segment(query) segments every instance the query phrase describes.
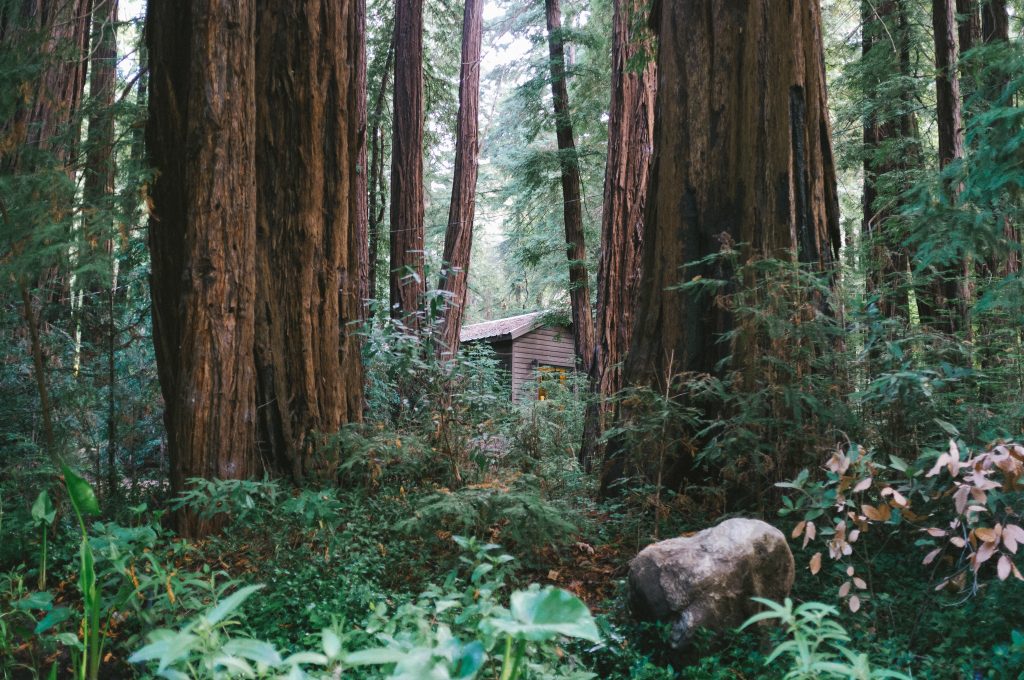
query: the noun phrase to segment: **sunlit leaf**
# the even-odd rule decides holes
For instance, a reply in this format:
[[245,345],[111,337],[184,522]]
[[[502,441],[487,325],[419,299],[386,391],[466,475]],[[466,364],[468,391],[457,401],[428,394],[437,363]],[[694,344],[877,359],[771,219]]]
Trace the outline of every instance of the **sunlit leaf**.
[[61,465],[65,482],[71,501],[78,513],[82,515],[99,514],[100,510],[97,498],[94,491],[89,483],[70,469],[67,465]]
[[816,574],[820,571],[822,559],[822,553],[819,552],[814,554],[810,560],[809,567],[810,571],[812,575]]
[[853,595],[849,600],[848,605],[851,612],[855,613],[859,610],[861,606],[861,602],[859,596]]
[[1001,555],[997,563],[997,572],[999,580],[1006,580],[1012,571],[1012,564],[1010,558],[1005,555]]

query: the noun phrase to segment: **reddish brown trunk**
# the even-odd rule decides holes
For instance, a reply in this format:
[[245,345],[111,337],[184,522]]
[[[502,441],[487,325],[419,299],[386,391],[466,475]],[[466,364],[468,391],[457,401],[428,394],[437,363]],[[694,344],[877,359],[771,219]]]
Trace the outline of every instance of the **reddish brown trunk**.
[[[256,228],[254,42],[255,15],[252,0],[194,0],[186,5],[168,0],[150,0],[147,14],[149,52],[152,83],[147,134],[152,163],[160,171],[150,192],[155,206],[149,225],[152,266],[153,325],[160,379],[164,397],[173,490],[179,492],[190,477],[243,479],[255,473],[256,382],[252,355],[256,310],[255,262]],[[188,537],[203,534],[211,525],[190,512],[179,517],[179,530]]]
[[564,224],[569,264],[569,289],[576,355],[584,370],[589,372],[594,356],[594,325],[592,317],[584,235],[580,169],[573,134],[566,77],[566,66],[559,0],[545,0],[553,105],[560,162],[564,215]]
[[[932,11],[935,50],[936,82],[936,116],[938,132],[939,167],[944,168],[951,162],[964,156],[959,76],[957,72],[958,56],[954,0],[933,0]],[[951,333],[968,327],[966,321],[968,295],[967,290],[966,265],[962,262],[940,267],[930,290],[918,298],[918,306],[922,322],[935,328]],[[955,201],[959,192],[958,187],[948,187],[949,200]]]
[[256,320],[255,358],[257,371],[261,453],[276,467],[298,480],[319,471],[313,458],[316,441],[311,434],[335,432],[342,423],[360,419],[359,389],[361,373],[354,325],[361,317],[362,204],[353,199],[365,189],[357,181],[360,158],[360,60],[354,8],[326,0],[257,0],[256,63],[256,159],[257,186],[256,275],[259,305]]
[[466,0],[464,9],[459,106],[453,183],[448,222],[445,239],[442,273],[438,288],[445,296],[446,305],[438,350],[438,356],[452,358],[457,353],[467,294],[467,280],[472,245],[478,165],[478,116],[483,9],[483,0]]
[[423,92],[423,0],[397,0],[395,19],[395,54],[393,139],[392,144],[390,232],[390,304],[392,317],[403,319],[413,328],[420,325],[420,309],[425,288],[423,265],[424,257],[424,207],[423,162],[424,109]]
[[[623,376],[628,384],[647,386],[664,395],[674,375],[681,371],[717,374],[722,357],[735,353],[733,368],[744,371],[760,352],[757,339],[741,331],[731,344],[721,342],[722,334],[735,328],[729,309],[677,285],[695,278],[732,280],[734,274],[718,263],[681,269],[686,264],[745,243],[739,260],[795,257],[815,269],[826,270],[836,261],[840,241],[838,202],[830,138],[818,2],[797,2],[780,8],[775,0],[756,0],[744,3],[697,0],[689,2],[661,2],[655,7],[659,38],[657,99],[654,144],[656,149],[649,189],[637,321]],[[688,449],[681,445],[668,451],[664,479],[678,481],[688,468]],[[610,446],[612,459],[604,477],[605,487],[623,474],[623,441]],[[675,432],[671,440],[686,439],[686,433]]]
[[986,44],[1001,41],[1007,41],[1009,37],[1009,14],[1006,0],[983,0],[982,9],[982,16],[981,37]]
[[652,152],[656,87],[656,64],[652,59],[638,72],[630,64],[652,46],[651,38],[632,28],[642,25],[636,18],[647,6],[639,0],[614,0],[610,117],[608,127],[608,151],[605,176],[596,320],[595,357],[590,373],[591,387],[597,398],[587,409],[581,459],[586,465],[593,459],[597,440],[603,430],[603,419],[607,410],[603,399],[623,389],[622,364],[631,343],[639,286],[644,235],[644,216]]
[[357,159],[354,177],[354,187],[350,195],[350,219],[354,222],[357,247],[352,250],[357,258],[349,262],[348,272],[358,283],[358,294],[355,301],[359,310],[355,321],[367,318],[370,287],[367,275],[369,267],[369,239],[367,166],[366,37],[366,0],[354,0],[351,7],[347,8],[348,19],[347,34],[348,51],[346,55],[348,72],[347,112],[356,111],[356,125],[347,120],[350,137],[350,148],[354,148]]

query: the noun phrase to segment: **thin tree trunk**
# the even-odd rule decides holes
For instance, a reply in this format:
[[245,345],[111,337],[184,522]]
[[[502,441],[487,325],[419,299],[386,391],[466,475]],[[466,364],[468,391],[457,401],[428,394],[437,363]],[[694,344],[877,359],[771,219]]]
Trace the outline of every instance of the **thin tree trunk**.
[[552,95],[561,172],[561,181],[564,209],[564,224],[569,264],[569,288],[575,349],[584,371],[589,372],[594,358],[594,323],[592,317],[584,235],[580,169],[573,135],[566,76],[566,65],[559,0],[545,0],[547,31],[549,51]]
[[445,309],[440,341],[437,346],[438,356],[452,358],[457,354],[467,295],[467,280],[471,254],[475,208],[479,145],[478,137],[480,69],[483,17],[483,0],[466,0],[464,10],[458,119],[453,182],[448,222],[445,238],[442,271],[438,288],[445,296]]
[[362,207],[351,199],[363,189],[356,180],[359,161],[359,47],[355,44],[357,9],[327,0],[256,0],[256,273],[258,305],[255,348],[261,453],[273,466],[298,481],[311,474],[324,472],[313,458],[318,440],[309,435],[334,433],[343,423],[360,419],[361,370],[354,329],[347,325],[361,319],[361,263]]
[[394,36],[393,34],[387,50],[379,88],[370,120],[370,167],[368,216],[369,220],[368,297],[372,301],[377,299],[377,266],[379,258],[379,246],[380,230],[384,222],[385,188],[383,168],[384,158],[382,117],[384,113],[384,106],[394,51]]
[[[731,343],[721,343],[722,334],[736,329],[729,309],[677,284],[695,278],[733,280],[734,273],[716,262],[680,270],[685,264],[741,247],[740,262],[763,258],[794,258],[817,270],[828,271],[837,259],[840,242],[838,201],[827,111],[819,3],[801,2],[778,8],[776,0],[755,0],[743,3],[696,0],[689,2],[660,2],[656,14],[658,33],[658,91],[654,143],[656,150],[648,194],[637,322],[624,369],[625,383],[646,386],[671,396],[673,377],[681,371],[721,376],[720,360],[733,354],[732,370],[749,371],[762,349],[752,331],[739,332]],[[683,442],[669,447],[663,479],[673,485],[685,478],[691,468],[691,436],[674,425],[668,441]],[[619,438],[610,444],[602,484],[605,491],[624,474],[628,443]]]
[[[347,120],[350,137],[349,145],[355,149],[356,165],[353,177],[353,189],[350,193],[350,218],[354,223],[354,230],[357,246],[349,251],[356,259],[350,259],[347,269],[348,277],[358,284],[358,289],[346,285],[346,293],[359,292],[354,301],[358,310],[355,318],[347,317],[347,321],[360,321],[367,318],[370,286],[366,275],[369,268],[369,238],[367,156],[367,121],[366,0],[353,0],[352,6],[347,9],[347,63],[348,73],[347,112],[355,111],[356,125]],[[358,336],[354,335],[354,339],[359,346]],[[349,306],[343,301],[343,307]]]
[[404,320],[412,328],[420,327],[422,298],[425,291],[424,270],[424,201],[423,168],[424,118],[423,82],[423,0],[397,0],[395,19],[395,67],[393,105],[394,111],[390,199],[390,295],[391,317]]
[[640,0],[614,0],[610,115],[608,126],[608,153],[605,174],[600,260],[598,274],[595,356],[590,373],[590,383],[595,398],[587,408],[580,458],[586,468],[596,456],[597,441],[604,429],[603,422],[608,410],[606,399],[623,388],[622,364],[631,344],[640,279],[644,234],[644,215],[653,148],[654,110],[657,82],[654,56],[637,72],[630,64],[654,44],[651,38],[631,28],[640,24],[635,19],[647,6]]
[[[83,229],[85,242],[81,252],[87,255],[96,271],[82,278],[81,332],[82,344],[87,348],[84,360],[97,356],[102,346],[106,344],[107,374],[96,383],[107,390],[107,496],[113,496],[117,493],[115,398],[115,334],[114,299],[116,250],[118,243],[112,217],[115,181],[114,134],[114,112],[117,56],[116,27],[118,8],[118,0],[95,0],[90,71],[90,99],[94,108],[89,120],[83,195],[86,207]],[[97,265],[100,259],[103,263],[102,276]]]
[[[255,471],[256,379],[252,354],[255,341],[256,297],[254,249],[256,245],[256,178],[254,8],[253,0],[194,0],[187,8],[172,0],[150,0],[147,13],[151,84],[147,138],[152,163],[159,171],[150,193],[155,207],[149,225],[152,262],[153,333],[164,401],[173,492],[180,492],[190,477],[237,479],[251,477]],[[187,511],[178,516],[178,530],[185,536],[202,535],[213,525]]]

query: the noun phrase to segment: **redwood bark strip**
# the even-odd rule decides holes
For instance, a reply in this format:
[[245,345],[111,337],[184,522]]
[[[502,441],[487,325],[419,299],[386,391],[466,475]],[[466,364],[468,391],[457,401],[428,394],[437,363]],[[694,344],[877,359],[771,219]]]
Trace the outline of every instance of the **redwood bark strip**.
[[397,0],[395,18],[395,67],[393,105],[394,109],[391,178],[390,237],[390,304],[392,317],[405,320],[414,329],[420,325],[420,309],[425,288],[423,264],[424,260],[424,198],[423,175],[424,112],[423,85],[423,0]]
[[315,472],[313,433],[333,433],[344,423],[359,419],[361,371],[354,329],[347,326],[361,318],[362,205],[352,198],[359,193],[359,52],[352,6],[325,0],[256,0],[255,100],[256,104],[256,258],[257,306],[255,347],[261,454],[275,468],[299,480]]
[[[829,270],[837,258],[840,241],[838,203],[827,107],[819,6],[816,1],[792,3],[783,7],[773,0],[755,0],[743,3],[696,0],[688,2],[660,2],[655,12],[659,38],[658,85],[654,139],[655,155],[649,189],[637,321],[624,369],[626,384],[644,385],[664,394],[667,380],[680,371],[716,374],[722,357],[734,353],[733,369],[744,371],[758,354],[757,339],[742,331],[730,346],[719,341],[722,334],[735,328],[728,308],[677,287],[695,276],[730,280],[733,273],[715,264],[681,270],[681,266],[742,243],[741,261],[759,258],[796,258],[819,270]],[[678,448],[664,479],[678,481],[689,468],[688,451]],[[605,488],[623,472],[614,458],[603,476]],[[608,451],[613,456],[621,452],[621,443]]]
[[640,24],[635,20],[648,5],[642,0],[614,0],[611,90],[607,160],[605,174],[600,260],[597,281],[597,305],[594,358],[590,373],[591,387],[597,398],[587,409],[581,458],[586,466],[592,460],[607,410],[603,399],[623,389],[622,363],[630,348],[639,288],[644,236],[644,217],[653,149],[654,109],[657,84],[656,65],[652,57],[639,71],[631,70],[631,61],[653,46],[651,38],[630,29]]
[[347,67],[349,72],[347,99],[347,112],[355,112],[356,125],[346,118],[350,136],[350,147],[355,149],[354,187],[350,195],[351,220],[355,223],[356,248],[349,250],[357,257],[350,261],[347,270],[348,277],[358,283],[358,289],[346,285],[346,291],[359,290],[355,302],[359,311],[355,318],[347,317],[346,321],[358,321],[367,317],[370,286],[367,274],[369,267],[369,241],[367,159],[367,125],[366,0],[354,0],[347,9]]
[[569,289],[576,356],[588,373],[594,358],[594,323],[592,318],[583,223],[583,209],[579,163],[574,140],[567,85],[565,53],[559,0],[545,0],[545,4],[550,63],[551,83],[560,165],[564,212],[564,224],[569,264]]
[[[256,310],[255,261],[256,230],[254,30],[255,16],[253,0],[193,0],[188,4],[170,0],[150,0],[148,7],[148,38],[152,83],[147,134],[152,163],[160,170],[151,192],[155,208],[149,224],[151,253],[154,337],[164,399],[173,491],[180,491],[189,477],[244,479],[255,473],[256,382],[252,358]],[[179,530],[186,536],[201,535],[211,524],[186,511],[179,518]]]
[[480,65],[483,19],[483,0],[466,0],[464,12],[457,131],[453,183],[440,280],[438,288],[447,296],[440,341],[437,347],[439,356],[451,358],[457,353],[467,295],[467,280],[471,254],[475,209],[479,146],[478,134],[479,112]]

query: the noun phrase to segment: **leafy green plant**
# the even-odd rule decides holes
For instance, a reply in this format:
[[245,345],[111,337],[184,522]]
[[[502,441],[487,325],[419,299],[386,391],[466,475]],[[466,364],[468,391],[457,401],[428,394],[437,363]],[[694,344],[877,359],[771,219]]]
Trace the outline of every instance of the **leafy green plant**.
[[40,553],[38,579],[38,590],[46,590],[47,577],[48,543],[48,532],[56,517],[56,511],[47,491],[43,490],[39,494],[32,506],[31,513],[33,521],[40,530]]
[[76,674],[79,680],[97,680],[102,659],[102,651],[105,637],[100,628],[102,596],[97,586],[97,578],[95,568],[95,557],[90,542],[83,515],[92,515],[99,514],[100,510],[96,495],[87,481],[75,473],[66,465],[62,465],[62,471],[66,488],[79,525],[81,536],[79,551],[79,566],[78,583],[83,602],[83,615],[81,625],[81,639],[78,659],[75,665]]
[[786,639],[777,645],[765,660],[765,665],[769,665],[779,659],[787,661],[788,669],[783,677],[787,680],[834,678],[869,680],[888,678],[903,680],[909,680],[910,676],[895,671],[873,668],[866,654],[859,653],[849,648],[850,636],[835,618],[839,612],[833,607],[819,602],[807,602],[795,607],[791,599],[787,598],[782,604],[763,598],[753,598],[766,609],[751,617],[741,626],[741,630],[761,621],[777,621],[785,627]]

